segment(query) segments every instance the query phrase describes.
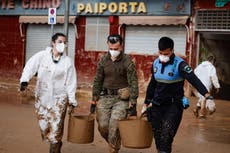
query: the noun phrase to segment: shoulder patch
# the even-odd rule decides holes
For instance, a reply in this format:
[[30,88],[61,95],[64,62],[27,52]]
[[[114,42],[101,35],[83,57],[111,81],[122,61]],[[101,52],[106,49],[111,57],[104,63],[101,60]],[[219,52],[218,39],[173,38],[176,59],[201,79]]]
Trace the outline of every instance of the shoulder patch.
[[191,73],[192,72],[192,68],[188,65],[187,64],[184,68],[184,71],[187,73]]
[[158,72],[157,71],[157,67],[154,67],[154,73]]

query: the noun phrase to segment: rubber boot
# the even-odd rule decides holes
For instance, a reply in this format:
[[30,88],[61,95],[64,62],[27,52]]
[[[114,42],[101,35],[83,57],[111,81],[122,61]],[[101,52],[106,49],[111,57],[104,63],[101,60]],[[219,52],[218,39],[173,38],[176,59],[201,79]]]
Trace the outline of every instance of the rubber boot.
[[112,148],[109,144],[109,153],[118,153],[120,151],[114,148]]
[[206,109],[204,108],[200,110],[199,119],[206,119]]
[[57,143],[52,144],[51,142],[50,147],[50,153],[61,153],[62,142],[59,142]]
[[166,153],[168,152],[158,150],[158,153]]
[[193,110],[194,116],[198,118],[200,109],[200,107],[197,107]]

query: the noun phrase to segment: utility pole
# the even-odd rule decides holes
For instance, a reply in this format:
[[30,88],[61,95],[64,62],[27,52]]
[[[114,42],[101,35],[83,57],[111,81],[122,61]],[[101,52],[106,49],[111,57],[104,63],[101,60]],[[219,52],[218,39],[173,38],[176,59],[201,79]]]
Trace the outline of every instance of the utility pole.
[[64,24],[64,33],[66,36],[66,40],[67,44],[66,53],[68,56],[68,38],[69,24],[69,3],[70,5],[69,0],[65,0],[65,9]]

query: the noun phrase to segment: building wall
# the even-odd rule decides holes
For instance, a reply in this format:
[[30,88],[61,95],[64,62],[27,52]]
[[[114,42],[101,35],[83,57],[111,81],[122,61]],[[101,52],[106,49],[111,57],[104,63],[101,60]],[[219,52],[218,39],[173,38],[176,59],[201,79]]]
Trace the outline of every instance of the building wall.
[[[1,47],[0,54],[1,63],[0,68],[0,77],[6,77],[19,79],[20,76],[25,63],[25,51],[24,47],[26,44],[26,37],[21,37],[20,32],[20,26],[18,22],[18,16],[0,16],[0,28],[1,38],[0,49]],[[75,64],[77,70],[78,78],[78,85],[80,88],[85,86],[90,87],[92,86],[93,80],[96,72],[97,64],[101,56],[107,52],[89,51],[85,51],[85,31],[86,17],[82,16],[76,19],[76,24],[78,36],[76,37]],[[148,83],[151,77],[151,70],[152,62],[157,56],[143,55],[130,55],[135,63],[137,71],[139,82],[140,91],[141,93],[145,92]],[[123,37],[124,35],[125,27],[120,27],[119,24],[118,17],[114,16],[109,18],[110,22],[110,34],[120,32]],[[26,35],[26,24],[23,24],[23,34]],[[187,51],[185,55],[188,55]]]
[[[78,81],[79,87],[88,86],[92,86],[93,80],[96,72],[97,64],[100,59],[100,57],[103,55],[107,53],[105,52],[91,51],[85,51],[84,47],[85,43],[85,17],[79,17],[76,22],[78,34],[78,38],[76,40],[76,46],[75,63],[78,75]],[[141,90],[140,92],[144,92],[146,89],[147,84],[148,84],[151,77],[151,71],[152,61],[157,57],[146,55],[130,55],[134,62],[135,62],[139,81],[139,86]],[[114,33],[118,33],[119,26],[117,17],[112,18],[113,22],[110,25],[110,34]],[[121,28],[121,36],[122,34],[123,36],[122,31],[124,31],[125,30]]]
[[23,40],[21,36],[20,35],[20,31],[19,27],[18,16],[0,16],[0,62],[1,60],[0,67],[0,77],[7,77],[18,78],[20,74],[23,67],[24,57]]
[[[215,98],[230,100],[229,92],[228,92],[230,88],[230,82],[228,78],[230,77],[229,60],[230,56],[229,51],[230,38],[229,40],[230,33],[230,29],[227,20],[221,19],[224,21],[220,23],[222,23],[226,25],[224,29],[208,29],[200,31],[199,30],[195,31],[195,27],[193,26],[192,26],[193,30],[193,43],[191,60],[193,67],[194,67],[207,58],[208,55],[214,55],[216,58],[216,69],[220,84],[221,88],[220,87],[220,91],[218,94],[212,93]],[[228,2],[224,5],[222,7],[218,7],[215,5],[216,1],[217,0],[211,0],[207,2],[202,0],[195,0],[195,2],[192,11],[192,15],[193,21],[192,25],[194,25],[195,25],[196,10],[197,12],[197,10],[214,11],[212,10],[224,11],[229,12],[230,8],[230,2]],[[209,19],[210,24],[212,19],[210,16],[207,20]],[[226,14],[223,18],[229,18]],[[219,26],[219,28],[223,27]]]

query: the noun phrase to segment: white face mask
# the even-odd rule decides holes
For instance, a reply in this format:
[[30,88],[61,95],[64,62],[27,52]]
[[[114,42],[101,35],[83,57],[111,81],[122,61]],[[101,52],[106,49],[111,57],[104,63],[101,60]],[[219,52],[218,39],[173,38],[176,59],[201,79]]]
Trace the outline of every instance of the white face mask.
[[159,58],[162,63],[165,63],[169,61],[171,59],[167,56],[163,55],[159,55]]
[[63,43],[57,43],[56,46],[56,48],[59,53],[63,53],[65,49],[65,44]]
[[109,50],[110,53],[112,58],[115,58],[119,56],[120,55],[120,51],[114,50]]

